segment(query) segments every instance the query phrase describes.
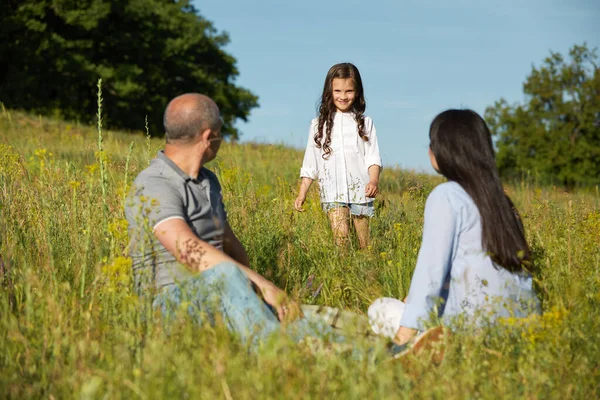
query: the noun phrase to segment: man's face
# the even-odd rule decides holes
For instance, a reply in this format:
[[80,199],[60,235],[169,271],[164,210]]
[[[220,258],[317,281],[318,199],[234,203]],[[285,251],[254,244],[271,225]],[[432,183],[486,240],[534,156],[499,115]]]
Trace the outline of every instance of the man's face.
[[215,130],[211,130],[207,140],[208,142],[208,147],[206,151],[206,162],[213,160],[216,156],[219,150],[221,143],[223,139],[221,133],[221,126]]
[[219,129],[215,131],[211,131],[211,134],[209,138],[210,145],[210,149],[216,154],[218,151],[220,147],[222,141],[221,128],[219,128]]

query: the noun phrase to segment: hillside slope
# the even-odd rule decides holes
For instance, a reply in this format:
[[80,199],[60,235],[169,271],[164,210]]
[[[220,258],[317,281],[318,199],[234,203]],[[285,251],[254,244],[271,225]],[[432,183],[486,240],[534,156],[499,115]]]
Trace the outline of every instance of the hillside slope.
[[[372,364],[325,351],[314,354],[279,339],[258,354],[248,353],[220,327],[198,329],[183,320],[165,332],[154,316],[139,317],[140,301],[132,292],[126,225],[122,212],[125,193],[136,174],[145,167],[163,143],[160,139],[147,140],[142,133],[102,132],[103,152],[98,152],[99,135],[95,128],[4,110],[0,113],[0,314],[0,395],[7,398],[185,397],[198,398],[380,398],[421,397],[425,398],[504,397],[597,398],[600,394],[600,198],[597,193],[568,194],[553,188],[538,188],[522,183],[506,188],[521,212],[540,267],[535,278],[546,314],[523,321],[510,318],[494,327],[456,332],[450,339],[443,364],[435,369],[424,360],[415,360],[409,369],[397,364]],[[384,170],[372,228],[372,248],[358,252],[355,242],[349,252],[341,253],[333,245],[326,218],[320,208],[315,187],[311,191],[305,214],[292,211],[302,153],[280,145],[224,144],[217,160],[207,165],[219,175],[231,224],[247,248],[253,267],[305,303],[339,306],[362,314],[377,296],[405,297],[419,248],[425,198],[441,178],[390,168]],[[352,336],[354,347],[365,348],[364,338]]]

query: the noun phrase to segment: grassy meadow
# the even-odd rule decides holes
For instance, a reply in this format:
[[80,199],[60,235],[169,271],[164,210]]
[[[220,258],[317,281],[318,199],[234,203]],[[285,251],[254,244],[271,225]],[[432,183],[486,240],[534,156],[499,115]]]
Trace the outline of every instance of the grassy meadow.
[[[104,130],[99,137],[98,128],[35,116],[2,108],[0,117],[0,397],[61,399],[178,398],[208,399],[285,398],[579,398],[600,398],[600,196],[597,188],[571,193],[525,181],[506,186],[523,217],[528,238],[536,252],[539,269],[535,277],[545,314],[523,320],[508,319],[493,328],[455,333],[449,341],[443,363],[435,368],[424,360],[414,360],[409,368],[397,363],[376,363],[311,351],[277,340],[259,354],[249,353],[221,327],[199,329],[182,319],[167,333],[154,319],[141,318],[140,302],[133,292],[123,205],[128,186],[163,144],[161,139],[148,139],[142,131],[135,135]],[[341,254],[334,246],[325,215],[321,212],[316,187],[311,188],[305,214],[292,211],[303,153],[283,146],[223,143],[218,159],[208,165],[220,178],[230,223],[249,252],[251,266],[305,303],[338,306],[364,315],[371,301],[381,296],[405,297],[420,245],[425,197],[442,178],[391,168],[383,170],[376,216],[371,223],[372,247],[359,252],[355,241],[350,251]],[[362,338],[356,338],[356,347],[367,346]]]

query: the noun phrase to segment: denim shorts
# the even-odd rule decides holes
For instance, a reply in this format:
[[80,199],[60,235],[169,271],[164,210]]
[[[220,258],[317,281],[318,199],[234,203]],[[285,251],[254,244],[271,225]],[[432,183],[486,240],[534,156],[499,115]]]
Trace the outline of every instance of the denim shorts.
[[351,215],[373,217],[375,213],[374,205],[373,202],[365,203],[354,203],[332,202],[323,202],[322,205],[323,210],[327,213],[329,211],[336,208],[344,207],[349,208]]

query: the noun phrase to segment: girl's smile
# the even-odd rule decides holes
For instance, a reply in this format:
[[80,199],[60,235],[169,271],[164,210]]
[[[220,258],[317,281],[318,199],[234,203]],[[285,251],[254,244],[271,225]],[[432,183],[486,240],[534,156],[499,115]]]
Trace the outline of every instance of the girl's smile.
[[349,110],[352,106],[354,102],[356,94],[354,80],[349,78],[347,79],[337,78],[332,79],[333,102],[339,112],[345,112]]

